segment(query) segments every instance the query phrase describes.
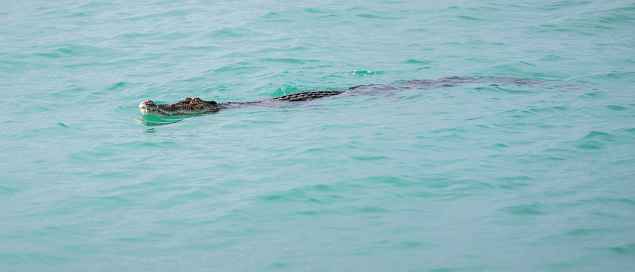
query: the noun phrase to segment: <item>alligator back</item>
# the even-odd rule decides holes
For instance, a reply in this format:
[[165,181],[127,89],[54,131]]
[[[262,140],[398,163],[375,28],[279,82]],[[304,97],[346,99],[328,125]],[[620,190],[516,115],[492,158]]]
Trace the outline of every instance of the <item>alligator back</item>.
[[358,85],[347,89],[331,90],[320,90],[294,93],[272,98],[243,102],[231,102],[217,103],[214,101],[205,101],[198,98],[187,98],[176,103],[168,104],[157,104],[150,100],[143,102],[139,105],[142,114],[147,115],[165,116],[184,115],[193,115],[211,113],[217,112],[221,110],[241,108],[253,105],[265,105],[273,101],[285,101],[292,102],[309,101],[326,97],[339,95],[350,90],[360,94],[377,94],[399,89],[429,89],[455,86],[460,84],[475,83],[492,83],[525,85],[530,84],[537,84],[543,82],[538,80],[509,78],[505,77],[494,78],[478,77],[445,77],[434,80],[416,80],[383,84]]
[[317,91],[313,91],[303,92],[294,93],[273,98],[271,98],[275,100],[286,101],[308,101],[317,99],[325,97],[339,95],[346,91],[344,90],[321,90]]

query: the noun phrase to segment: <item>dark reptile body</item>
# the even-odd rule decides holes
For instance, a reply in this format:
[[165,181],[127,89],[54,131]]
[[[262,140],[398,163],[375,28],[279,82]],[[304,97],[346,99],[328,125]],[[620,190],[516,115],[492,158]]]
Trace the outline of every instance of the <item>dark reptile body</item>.
[[168,104],[157,104],[150,100],[143,102],[139,106],[143,114],[150,115],[168,116],[179,115],[190,115],[211,113],[226,109],[241,108],[247,106],[266,102],[279,101],[287,101],[292,102],[309,101],[326,97],[335,96],[351,90],[360,90],[383,91],[395,89],[406,89],[410,88],[423,89],[430,89],[442,87],[449,87],[467,83],[491,83],[514,84],[524,85],[531,84],[535,84],[542,81],[526,79],[518,79],[502,77],[498,78],[453,77],[446,77],[434,80],[416,80],[384,84],[358,85],[347,89],[331,90],[320,90],[294,93],[272,98],[243,102],[230,102],[218,103],[212,100],[206,101],[199,98],[187,98],[179,102]]
[[179,102],[168,104],[157,104],[150,100],[143,102],[140,106],[143,114],[154,115],[144,112],[143,113],[143,108],[156,108],[162,110],[158,115],[187,115],[211,113],[226,109],[237,108],[252,104],[262,103],[268,101],[285,101],[294,102],[309,101],[326,97],[338,95],[343,93],[347,90],[319,90],[315,91],[300,92],[267,99],[244,102],[230,102],[218,103],[215,101],[206,101],[199,98],[187,98]]
[[286,101],[294,101],[292,102],[301,101],[308,101],[317,99],[330,96],[338,95],[343,93],[347,90],[318,90],[320,91],[315,91],[301,92],[285,95],[273,98],[273,100]]

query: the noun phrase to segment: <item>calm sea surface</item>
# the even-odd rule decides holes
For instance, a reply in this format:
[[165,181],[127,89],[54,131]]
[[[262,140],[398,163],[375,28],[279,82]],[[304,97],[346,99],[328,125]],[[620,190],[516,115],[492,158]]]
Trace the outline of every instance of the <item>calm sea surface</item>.
[[[633,271],[635,261],[635,4],[631,1],[399,1],[395,0],[309,1],[255,0],[235,1],[6,1],[0,6],[0,271]],[[190,96],[222,102],[268,98],[303,90],[347,88],[355,85],[438,78],[448,76],[511,77],[541,80],[537,85],[477,83],[427,90],[394,90],[378,95],[352,95],[332,97],[290,108],[248,108],[183,119],[142,117],[137,104],[148,99],[168,104]]]

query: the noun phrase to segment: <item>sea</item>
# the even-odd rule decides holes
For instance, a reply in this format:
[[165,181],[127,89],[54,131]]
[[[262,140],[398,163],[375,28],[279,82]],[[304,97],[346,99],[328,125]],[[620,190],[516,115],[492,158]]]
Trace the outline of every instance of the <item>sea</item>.
[[[240,0],[133,0],[3,0],[0,6],[0,271],[635,271],[635,2],[619,0],[573,1],[450,0],[442,1],[414,0]],[[140,114],[140,102],[174,103],[188,97],[221,102],[265,99],[301,91],[343,89],[355,86],[452,77],[482,78],[473,83],[441,85],[436,88],[385,88],[385,92],[341,95],[283,107],[248,107],[192,117],[153,117]],[[519,84],[499,78],[528,80],[537,84]]]

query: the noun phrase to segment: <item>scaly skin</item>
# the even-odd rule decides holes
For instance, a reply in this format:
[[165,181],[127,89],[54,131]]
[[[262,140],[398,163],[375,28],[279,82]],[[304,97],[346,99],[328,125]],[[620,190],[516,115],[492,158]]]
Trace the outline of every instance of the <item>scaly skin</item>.
[[338,95],[346,91],[344,90],[326,90],[322,91],[318,91],[300,92],[281,96],[269,99],[245,102],[232,102],[218,103],[214,101],[206,101],[199,98],[187,98],[179,102],[168,104],[157,104],[151,100],[147,100],[139,105],[140,110],[144,115],[163,116],[172,116],[195,115],[213,113],[222,110],[236,107],[237,105],[254,104],[272,100],[296,102],[303,101],[308,101],[330,96]]
[[170,104],[157,104],[150,99],[138,105],[143,115],[166,116],[199,115],[217,112],[221,110],[244,107],[255,104],[265,104],[266,102],[285,101],[292,102],[309,101],[331,96],[339,95],[345,92],[352,91],[362,93],[373,94],[398,89],[429,89],[455,86],[460,84],[475,83],[490,83],[513,84],[523,85],[540,83],[541,81],[528,79],[518,79],[503,77],[496,78],[476,77],[446,77],[434,80],[416,80],[384,84],[359,85],[347,89],[333,90],[323,90],[294,93],[273,98],[244,102],[230,102],[218,103],[214,101],[206,101],[199,98],[187,98],[181,101]]
[[147,100],[139,105],[140,110],[144,115],[163,116],[193,115],[217,112],[221,109],[220,105],[214,101],[205,101],[198,98],[191,99],[190,97],[178,102],[170,104],[157,104],[151,100]]

